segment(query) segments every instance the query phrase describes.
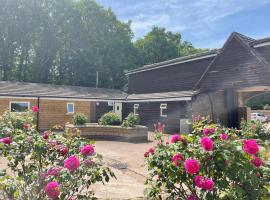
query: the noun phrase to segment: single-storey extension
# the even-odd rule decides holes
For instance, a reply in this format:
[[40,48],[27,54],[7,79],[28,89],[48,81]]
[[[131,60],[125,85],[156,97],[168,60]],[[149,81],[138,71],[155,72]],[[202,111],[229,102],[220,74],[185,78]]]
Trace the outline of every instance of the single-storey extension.
[[83,87],[54,85],[35,83],[9,82],[2,81],[0,83],[0,114],[2,114],[8,109],[13,112],[22,112],[30,108],[34,105],[38,106],[40,110],[38,114],[37,126],[40,130],[49,129],[56,125],[64,126],[66,122],[72,122],[73,115],[76,113],[84,113],[88,118],[88,122],[96,123],[101,116],[103,114],[111,110],[115,110],[120,115],[122,103],[121,102],[126,98],[126,94],[118,90]]

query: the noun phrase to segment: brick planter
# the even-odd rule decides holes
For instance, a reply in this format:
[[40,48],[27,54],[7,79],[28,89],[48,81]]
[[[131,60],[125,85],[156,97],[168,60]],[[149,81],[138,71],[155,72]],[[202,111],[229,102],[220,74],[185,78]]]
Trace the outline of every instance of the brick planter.
[[80,130],[81,132],[81,136],[90,138],[91,139],[113,140],[118,140],[132,142],[146,142],[148,139],[148,128],[143,126],[139,126],[126,128],[119,126],[107,126],[90,123],[88,123],[84,125],[78,125],[68,124],[64,127],[69,128],[76,128]]

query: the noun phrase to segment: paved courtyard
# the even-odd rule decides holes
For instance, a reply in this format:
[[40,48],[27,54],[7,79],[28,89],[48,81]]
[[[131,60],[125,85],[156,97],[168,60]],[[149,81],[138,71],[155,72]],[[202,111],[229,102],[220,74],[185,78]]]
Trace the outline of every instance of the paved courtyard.
[[124,142],[110,141],[97,141],[95,145],[96,147],[96,151],[104,156],[105,163],[106,161],[114,172],[118,180],[112,180],[104,186],[100,184],[94,186],[94,190],[97,197],[107,199],[134,199],[143,197],[143,192],[145,187],[144,182],[147,175],[147,169],[144,160],[143,153],[154,144],[150,143],[139,143],[137,144]]

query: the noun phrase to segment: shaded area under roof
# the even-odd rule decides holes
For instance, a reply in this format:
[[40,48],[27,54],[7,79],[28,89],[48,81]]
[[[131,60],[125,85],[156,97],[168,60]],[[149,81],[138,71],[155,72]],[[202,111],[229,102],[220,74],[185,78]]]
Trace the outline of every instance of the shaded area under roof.
[[132,94],[128,95],[127,99],[125,100],[129,101],[144,100],[154,100],[171,99],[171,100],[176,99],[182,98],[184,99],[186,97],[191,97],[199,93],[199,91],[172,91],[174,92],[169,92],[155,93],[137,94]]
[[74,86],[60,85],[56,85],[36,83],[14,82],[4,81],[0,81],[0,96],[7,96],[30,97],[36,97],[59,98],[67,98],[90,99],[114,100],[123,100],[126,98],[127,94],[119,90],[99,88],[84,87]]

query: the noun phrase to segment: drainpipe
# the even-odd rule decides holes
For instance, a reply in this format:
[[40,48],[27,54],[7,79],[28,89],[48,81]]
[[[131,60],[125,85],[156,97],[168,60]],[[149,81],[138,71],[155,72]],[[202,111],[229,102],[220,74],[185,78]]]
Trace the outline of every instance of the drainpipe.
[[[39,131],[39,114],[40,110],[39,111],[38,113],[37,111],[37,117],[36,130]],[[37,105],[39,109],[40,109],[40,98],[38,95],[37,100]]]
[[209,93],[210,92],[205,93],[207,94],[209,100],[211,112],[211,116],[212,120],[216,120],[214,118],[214,113],[213,102]]

